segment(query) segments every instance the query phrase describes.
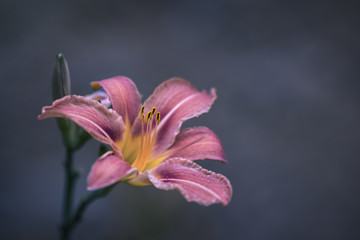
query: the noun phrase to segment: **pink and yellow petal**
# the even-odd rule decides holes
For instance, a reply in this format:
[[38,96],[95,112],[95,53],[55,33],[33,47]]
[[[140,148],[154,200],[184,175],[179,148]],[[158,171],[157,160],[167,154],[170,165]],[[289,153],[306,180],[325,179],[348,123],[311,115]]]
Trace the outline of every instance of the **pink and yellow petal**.
[[188,128],[181,131],[176,137],[174,145],[168,150],[169,154],[168,158],[172,158],[176,157],[185,158],[189,160],[202,160],[207,159],[218,160],[224,162],[226,162],[222,145],[219,139],[215,133],[209,129],[205,127],[196,127],[192,128]]
[[85,97],[73,95],[70,95],[55,101],[52,106],[43,107],[42,114],[37,117],[40,120],[52,117],[60,117],[69,119],[77,124],[85,130],[96,139],[101,142],[111,145],[116,152],[121,155],[120,149],[116,146],[115,142],[120,141],[126,128],[122,118],[115,111],[108,109],[104,106],[96,101],[85,98]]
[[94,163],[89,174],[88,179],[88,190],[94,190],[106,187],[115,183],[121,180],[130,178],[135,177],[137,173],[137,169],[132,167],[126,162],[119,157],[112,154],[112,152],[107,152]]
[[148,171],[148,177],[155,187],[165,190],[171,190],[175,189],[180,191],[185,198],[189,201],[193,201],[206,206],[216,203],[220,203],[225,206],[230,202],[232,195],[232,187],[228,179],[222,175],[207,170],[202,168],[193,162],[185,159],[177,158],[170,159],[162,163],[157,167]]
[[[208,111],[216,98],[215,89],[211,89],[210,94],[205,91],[200,92],[193,87],[189,82],[179,78],[173,78],[164,82],[157,87],[154,92],[144,103],[145,108],[145,112],[151,111],[153,107],[156,107],[156,111],[160,112],[161,117],[160,122],[157,127],[157,137],[154,152],[155,154],[160,153],[166,150],[174,143],[175,137],[179,132],[182,123],[186,120],[199,115]],[[138,116],[134,123],[132,133],[134,135],[139,135],[141,131],[141,120]]]
[[102,87],[108,95],[113,108],[118,114],[122,116],[124,120],[129,122],[129,125],[131,125],[138,114],[139,110],[141,106],[141,99],[140,95],[136,86],[131,79],[123,76],[117,76],[115,77],[96,82],[91,83],[92,87],[96,90]]
[[226,163],[226,162],[222,145],[219,139],[214,132],[209,129],[205,127],[196,127],[192,128],[188,128],[183,130],[176,136],[175,143],[167,150],[163,154],[153,155],[146,166],[145,170],[151,169],[155,167],[167,159],[174,158],[184,158],[188,160],[201,160],[208,159],[217,160]]

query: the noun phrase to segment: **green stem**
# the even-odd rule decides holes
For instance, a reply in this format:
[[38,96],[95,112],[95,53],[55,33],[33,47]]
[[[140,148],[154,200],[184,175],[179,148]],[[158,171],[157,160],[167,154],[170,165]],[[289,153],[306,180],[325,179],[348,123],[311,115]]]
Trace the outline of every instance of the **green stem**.
[[108,187],[97,190],[90,193],[85,197],[82,200],[73,215],[73,201],[75,184],[78,174],[73,168],[73,151],[68,147],[66,153],[66,158],[64,166],[65,172],[65,179],[64,200],[62,221],[61,234],[61,240],[69,240],[71,235],[72,231],[75,227],[82,219],[82,217],[87,207],[94,201],[99,198],[106,196],[115,185],[115,184]]
[[76,211],[72,219],[72,225],[74,226],[79,223],[82,219],[82,216],[87,207],[94,201],[99,198],[105,197],[115,185],[115,184],[108,187],[94,191],[89,194],[85,197],[83,198]]
[[63,206],[62,226],[61,233],[61,239],[64,240],[68,240],[70,236],[72,228],[72,224],[71,223],[74,192],[76,178],[78,177],[78,173],[73,169],[73,151],[69,148],[67,148],[66,153],[66,157],[64,165],[65,175],[65,184]]

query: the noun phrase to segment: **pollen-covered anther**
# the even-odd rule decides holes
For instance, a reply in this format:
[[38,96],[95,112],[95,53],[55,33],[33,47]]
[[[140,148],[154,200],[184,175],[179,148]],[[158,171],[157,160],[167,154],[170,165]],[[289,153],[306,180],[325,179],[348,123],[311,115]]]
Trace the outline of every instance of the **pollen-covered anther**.
[[142,106],[140,110],[140,112],[141,124],[144,124],[145,120],[144,112],[145,106]]
[[146,122],[149,124],[152,117],[152,113],[150,110],[147,114],[146,118]]
[[160,120],[160,112],[157,112],[156,117],[156,124],[159,124]]
[[144,112],[145,106],[143,105],[140,110],[140,116],[141,118],[144,114]]

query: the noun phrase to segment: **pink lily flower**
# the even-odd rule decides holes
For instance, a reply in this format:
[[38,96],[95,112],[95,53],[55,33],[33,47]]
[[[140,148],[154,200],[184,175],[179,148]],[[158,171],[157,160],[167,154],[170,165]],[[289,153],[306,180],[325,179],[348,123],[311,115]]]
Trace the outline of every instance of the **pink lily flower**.
[[[94,163],[88,176],[88,190],[95,190],[123,181],[136,186],[143,186],[152,184],[157,188],[167,190],[178,189],[188,201],[193,201],[205,205],[216,203],[226,205],[230,202],[232,194],[232,188],[228,179],[222,175],[207,170],[192,161],[196,160],[211,159],[225,162],[223,149],[219,139],[212,131],[205,127],[197,127],[180,130],[183,121],[207,112],[217,97],[214,88],[209,93],[205,91],[199,92],[188,82],[179,78],[172,78],[159,85],[151,96],[141,106],[141,98],[136,86],[128,77],[119,76],[92,83],[92,87],[96,90],[103,88],[110,100],[112,108],[108,108],[91,97],[89,98],[73,95],[67,96],[42,109],[42,114],[37,117],[41,120],[52,117],[60,117],[70,119],[84,129],[95,139],[110,146],[112,150],[104,154]],[[107,99],[103,95],[102,99]]]

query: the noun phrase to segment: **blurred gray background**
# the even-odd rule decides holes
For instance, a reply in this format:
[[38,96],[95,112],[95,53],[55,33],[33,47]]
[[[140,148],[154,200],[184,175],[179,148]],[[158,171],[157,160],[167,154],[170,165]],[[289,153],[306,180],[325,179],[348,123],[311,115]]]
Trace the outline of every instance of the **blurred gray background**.
[[[75,230],[73,239],[280,239],[360,239],[359,145],[360,135],[359,89],[360,61],[359,5],[355,2],[334,1],[137,1],[22,1],[0,0],[0,75],[3,99],[1,107],[0,239],[57,239],[61,213],[64,150],[61,144],[61,138],[54,119],[41,121],[36,118],[43,106],[51,104],[51,75],[56,53],[62,52],[69,62],[73,93],[84,95],[92,92],[89,83],[116,75],[126,75],[133,79],[145,98],[163,81],[176,75],[190,81],[199,89],[217,88],[218,99],[209,113],[187,122],[185,126],[206,125],[218,134],[224,146],[228,164],[208,161],[199,162],[202,166],[225,175],[231,180],[234,192],[231,203],[226,207],[218,205],[207,207],[188,202],[176,191],[162,191],[151,186],[142,188],[119,184],[108,197],[94,203],[88,210],[81,225]],[[77,168],[82,171],[82,177],[77,186],[77,201],[86,191],[86,176],[97,155],[99,143],[92,139],[75,155]]]

